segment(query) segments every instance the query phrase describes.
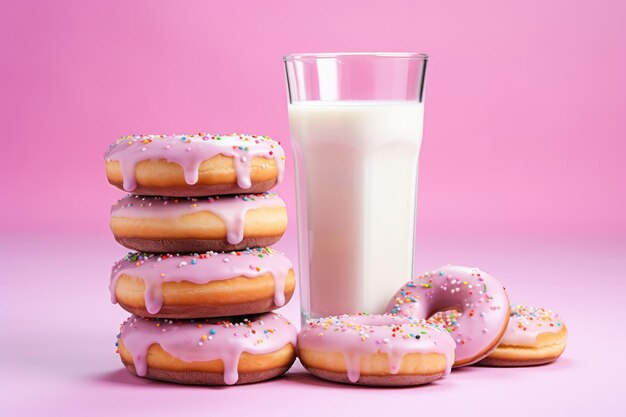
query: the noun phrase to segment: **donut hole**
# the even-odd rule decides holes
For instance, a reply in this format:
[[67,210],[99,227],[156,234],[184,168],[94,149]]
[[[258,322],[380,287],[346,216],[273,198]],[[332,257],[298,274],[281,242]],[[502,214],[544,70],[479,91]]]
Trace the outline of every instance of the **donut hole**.
[[460,308],[454,307],[449,307],[438,310],[431,314],[427,320],[429,322],[437,324],[445,328],[453,327],[463,314]]

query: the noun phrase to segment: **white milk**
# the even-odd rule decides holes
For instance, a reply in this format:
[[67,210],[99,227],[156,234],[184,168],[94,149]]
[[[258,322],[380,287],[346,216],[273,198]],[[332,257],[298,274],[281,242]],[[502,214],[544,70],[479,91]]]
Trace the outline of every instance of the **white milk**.
[[306,230],[299,230],[300,250],[300,274],[304,319],[313,318],[335,314],[360,312],[381,313],[397,289],[412,277],[414,227],[418,161],[422,137],[423,105],[415,102],[347,101],[329,102],[301,102],[289,105],[290,130],[296,153],[298,202],[298,215],[308,218],[308,242],[304,241]]

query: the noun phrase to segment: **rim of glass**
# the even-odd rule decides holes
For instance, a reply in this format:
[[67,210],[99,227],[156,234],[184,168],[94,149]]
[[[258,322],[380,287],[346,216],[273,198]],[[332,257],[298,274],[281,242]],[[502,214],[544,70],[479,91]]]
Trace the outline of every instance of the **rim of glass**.
[[334,59],[348,57],[361,57],[384,58],[411,59],[428,61],[428,55],[424,53],[406,52],[338,52],[336,53],[294,53],[283,56],[283,60],[287,62],[322,59]]

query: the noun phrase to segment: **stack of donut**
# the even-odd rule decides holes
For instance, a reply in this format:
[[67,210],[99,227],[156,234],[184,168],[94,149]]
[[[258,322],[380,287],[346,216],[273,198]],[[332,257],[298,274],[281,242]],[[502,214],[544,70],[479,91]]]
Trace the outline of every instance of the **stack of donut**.
[[281,253],[269,247],[280,239],[287,226],[287,213],[284,202],[270,190],[283,179],[285,154],[279,143],[266,136],[235,134],[221,136],[200,133],[191,135],[147,135],[122,137],[110,146],[105,156],[107,178],[111,184],[130,193],[112,206],[110,225],[116,241],[133,251],[113,265],[110,283],[111,299],[132,314],[122,325],[116,345],[123,364],[131,372],[139,376],[186,384],[227,385],[257,382],[283,374],[294,363],[297,331],[287,319],[271,311],[288,303],[295,289],[295,275],[291,262]]

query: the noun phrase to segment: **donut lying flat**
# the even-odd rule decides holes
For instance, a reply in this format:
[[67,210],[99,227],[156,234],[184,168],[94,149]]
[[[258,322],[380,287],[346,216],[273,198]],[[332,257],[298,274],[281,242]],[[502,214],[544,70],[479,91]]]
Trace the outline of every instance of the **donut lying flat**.
[[567,330],[565,324],[557,313],[547,309],[521,305],[512,305],[511,310],[511,317],[507,329],[498,346],[489,356],[482,360],[479,364],[491,366],[524,366],[544,364],[556,360],[563,352],[566,346],[567,338]]
[[457,310],[463,313],[453,326],[447,326],[448,331],[456,343],[454,367],[464,366],[477,362],[488,355],[497,345],[506,329],[509,318],[509,303],[504,287],[492,276],[476,268],[448,265],[431,272],[420,275],[407,283],[394,296],[386,309],[390,313],[422,319],[427,319],[439,311],[448,310]]
[[110,183],[126,191],[139,195],[182,196],[203,196],[225,194],[258,193],[267,191],[282,180],[285,163],[284,151],[279,143],[266,136],[235,134],[221,136],[202,133],[190,135],[146,135],[124,136],[111,145],[105,155],[107,177]]
[[293,325],[283,317],[275,313],[267,313],[246,319],[224,319],[180,320],[145,318],[133,315],[122,324],[116,345],[122,361],[127,369],[138,376],[171,382],[186,384],[219,385],[245,384],[262,381],[284,374],[294,362],[297,331]]
[[287,226],[287,212],[284,202],[274,193],[267,192],[262,194],[189,198],[127,196],[112,207],[110,226],[116,240],[126,248],[146,252],[195,252],[240,250],[250,247],[264,247],[276,243],[282,236]]
[[291,262],[281,253],[269,248],[258,248],[237,252],[222,253],[210,252],[203,254],[184,255],[131,253],[114,265],[111,275],[110,288],[112,302],[117,303],[126,310],[134,314],[150,317],[185,318],[226,316],[252,314],[269,311],[284,305],[291,297],[295,288],[295,276]]
[[298,335],[298,355],[303,365],[312,373],[321,378],[337,382],[377,386],[407,386],[429,383],[449,373],[454,360],[455,343],[443,329],[436,325],[412,318],[388,315],[344,315],[329,317],[310,322]]

